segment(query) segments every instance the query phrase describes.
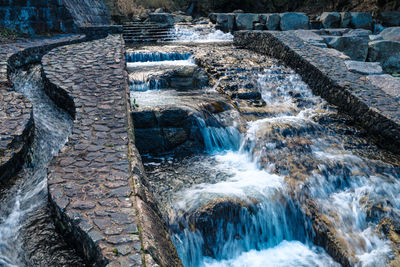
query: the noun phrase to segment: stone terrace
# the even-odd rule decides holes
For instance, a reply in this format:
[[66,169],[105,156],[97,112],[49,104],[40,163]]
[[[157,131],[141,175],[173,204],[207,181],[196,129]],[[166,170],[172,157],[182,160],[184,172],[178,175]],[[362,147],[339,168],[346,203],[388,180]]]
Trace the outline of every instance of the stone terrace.
[[[57,48],[45,56],[42,61],[48,93],[59,105],[67,109],[75,119],[72,133],[68,142],[59,155],[50,165],[48,181],[50,201],[56,214],[56,224],[84,255],[87,260],[98,265],[121,266],[153,266],[156,262],[164,266],[179,266],[179,260],[160,217],[151,205],[151,194],[140,189],[140,185],[144,180],[140,157],[133,144],[131,124],[128,120],[129,100],[123,41],[120,35],[111,35],[105,39]],[[166,257],[161,250],[168,251]],[[161,240],[168,240],[160,245]]]
[[373,135],[379,139],[379,143],[391,150],[395,152],[400,152],[400,117],[399,100],[374,86],[368,81],[365,75],[354,73],[348,71],[343,60],[334,56],[327,56],[326,52],[319,48],[311,45],[303,41],[290,32],[245,31],[235,32],[235,38],[234,43],[239,47],[243,47],[272,56],[282,61],[301,75],[303,79],[313,90],[316,94],[320,95],[343,111],[349,114],[368,131]]
[[13,70],[26,64],[36,62],[47,51],[57,46],[81,40],[85,36],[79,35],[62,35],[57,37],[42,39],[37,39],[22,41],[18,43],[12,43],[0,46],[0,183],[5,182],[20,169],[23,164],[33,133],[32,106],[22,93],[17,92],[13,90],[9,77]]

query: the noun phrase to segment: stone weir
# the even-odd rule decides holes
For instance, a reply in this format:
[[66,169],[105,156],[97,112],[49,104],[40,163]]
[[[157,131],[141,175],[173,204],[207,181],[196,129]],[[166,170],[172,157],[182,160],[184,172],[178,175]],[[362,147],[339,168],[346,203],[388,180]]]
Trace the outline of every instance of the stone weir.
[[235,33],[235,37],[234,42],[237,47],[244,47],[274,57],[282,61],[290,67],[294,69],[311,88],[314,92],[327,100],[332,104],[338,106],[340,110],[350,115],[371,134],[378,139],[378,143],[390,150],[397,153],[400,153],[400,112],[398,99],[393,95],[375,87],[368,81],[365,75],[354,73],[348,71],[343,60],[338,57],[332,56],[327,56],[325,52],[321,49],[308,44],[289,32],[255,31],[240,31]]
[[39,61],[42,55],[48,51],[58,46],[82,41],[85,37],[84,35],[63,35],[57,37],[21,42],[17,44],[15,43],[1,46],[0,51],[0,137],[0,183],[4,183],[19,171],[23,164],[33,135],[32,105],[25,97],[22,93],[14,91],[12,83],[9,80],[11,73],[17,68]]
[[47,92],[56,103],[66,109],[75,118],[72,133],[67,144],[49,166],[48,184],[50,202],[56,217],[56,225],[65,236],[90,263],[96,266],[153,266],[157,264],[161,266],[181,266],[180,261],[151,195],[145,190],[146,179],[140,157],[133,142],[133,128],[126,115],[130,113],[129,97],[123,40],[120,35],[111,35],[105,39],[57,48],[45,56],[42,61]]

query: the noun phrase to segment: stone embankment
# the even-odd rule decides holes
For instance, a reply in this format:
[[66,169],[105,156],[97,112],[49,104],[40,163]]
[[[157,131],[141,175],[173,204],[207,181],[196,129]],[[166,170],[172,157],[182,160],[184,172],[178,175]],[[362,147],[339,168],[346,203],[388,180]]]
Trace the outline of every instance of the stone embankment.
[[374,20],[370,12],[324,12],[316,20],[312,20],[304,13],[270,13],[266,14],[244,13],[211,13],[209,17],[212,23],[216,24],[217,28],[227,32],[227,31],[231,32],[239,30],[271,30],[275,31],[280,30],[284,31],[288,30],[309,29],[317,29],[324,28],[328,29],[335,28],[349,28],[373,30],[376,23],[378,22],[385,26],[391,27],[400,26],[400,11],[394,11],[390,12],[382,12],[377,20]]
[[133,126],[127,115],[130,111],[129,100],[129,91],[125,66],[124,44],[120,35],[112,35],[105,39],[57,48],[45,56],[42,61],[47,88],[47,92],[57,104],[67,109],[74,118],[74,126],[68,142],[57,158],[49,165],[49,198],[56,217],[56,225],[84,256],[88,261],[97,265],[120,266],[180,266],[180,261],[151,195],[146,188],[147,183],[140,157],[133,143]]
[[389,149],[395,152],[400,152],[400,112],[398,108],[398,89],[393,92],[379,89],[369,82],[365,74],[355,73],[348,71],[344,61],[340,57],[334,56],[326,57],[326,52],[322,49],[311,45],[303,41],[291,33],[283,32],[240,31],[235,34],[235,45],[239,47],[244,47],[276,58],[282,61],[301,75],[304,81],[309,84],[313,91],[335,105],[341,110],[349,114],[368,131],[377,138],[379,143]]
[[10,44],[1,46],[0,51],[0,148],[0,183],[4,183],[15,174],[23,165],[33,134],[32,104],[21,93],[13,90],[9,77],[15,69],[23,66],[27,64],[31,64],[39,61],[42,55],[56,46],[77,42],[83,40],[84,35],[66,35],[57,37]]

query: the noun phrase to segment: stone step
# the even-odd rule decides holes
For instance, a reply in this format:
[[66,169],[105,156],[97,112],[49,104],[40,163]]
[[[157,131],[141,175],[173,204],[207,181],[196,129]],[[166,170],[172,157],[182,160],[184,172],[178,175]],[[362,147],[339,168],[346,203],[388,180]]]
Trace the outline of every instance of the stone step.
[[141,39],[131,38],[127,38],[126,37],[125,42],[129,43],[130,42],[167,42],[175,40],[172,38],[155,38]]
[[168,31],[146,31],[136,32],[124,31],[123,34],[126,35],[136,35],[153,34],[167,34],[170,32]]
[[171,37],[171,35],[167,34],[123,34],[124,39],[125,38],[130,38],[128,37],[135,38],[156,38]]

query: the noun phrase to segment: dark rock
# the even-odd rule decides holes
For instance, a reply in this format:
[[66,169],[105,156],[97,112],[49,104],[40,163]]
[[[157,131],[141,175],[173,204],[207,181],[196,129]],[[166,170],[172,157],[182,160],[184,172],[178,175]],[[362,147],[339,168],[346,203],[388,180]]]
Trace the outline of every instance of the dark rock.
[[350,15],[351,15],[351,19],[350,26],[354,28],[361,28],[368,29],[372,29],[372,23],[373,23],[371,14],[367,12],[351,12]]
[[280,27],[282,31],[292,30],[303,29],[309,29],[309,20],[308,16],[303,13],[284,13],[280,15]]
[[236,26],[238,30],[252,30],[254,26],[255,23],[259,22],[259,15],[257,14],[244,13],[242,14],[237,14],[236,17]]
[[350,13],[351,12],[342,12],[340,13],[341,17],[341,23],[340,27],[343,28],[348,28],[350,25],[352,17]]
[[336,12],[323,12],[320,18],[320,20],[324,28],[339,28],[341,24],[341,17],[340,13]]
[[372,62],[380,62],[384,70],[389,73],[400,72],[400,42],[391,41],[383,40],[376,41],[369,42],[368,60]]
[[342,52],[348,56],[353,60],[361,61],[365,61],[367,57],[368,53],[368,39],[360,37],[346,36],[342,36],[344,37],[335,37],[331,39],[328,43],[328,46],[332,48],[336,49]]
[[386,26],[392,27],[393,26],[400,26],[400,11],[384,11],[380,13],[379,17],[382,22],[383,25]]
[[279,30],[280,26],[280,15],[278,14],[261,14],[260,17],[260,22],[263,24],[265,24],[265,27],[268,29],[266,30],[271,30],[276,31],[274,30]]
[[173,15],[168,13],[150,13],[149,16],[150,21],[161,24],[167,26],[171,26],[175,23]]

